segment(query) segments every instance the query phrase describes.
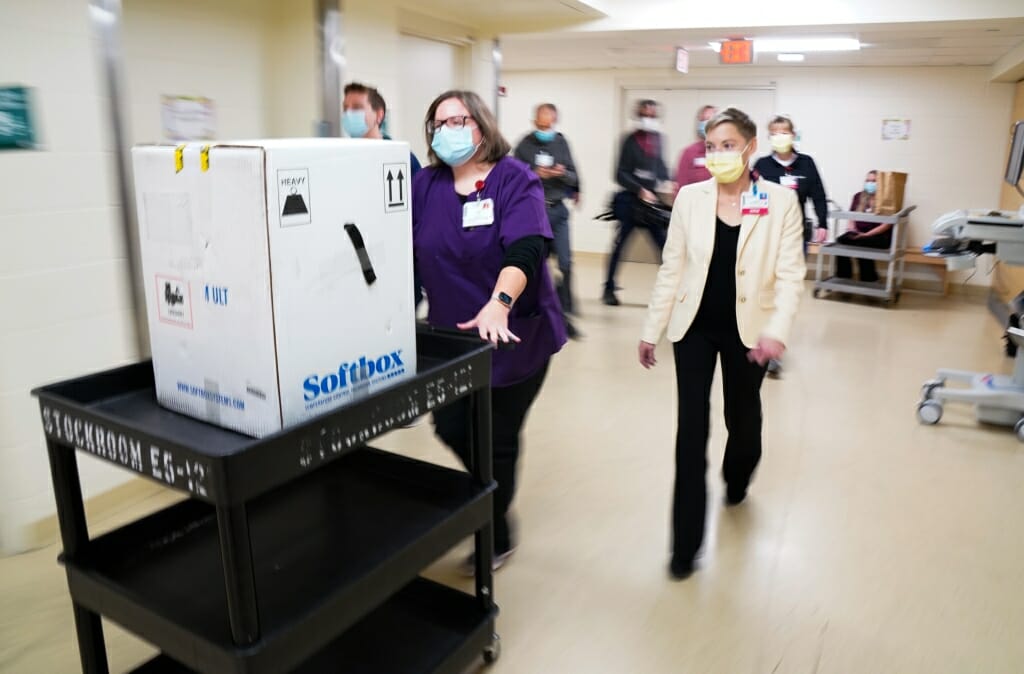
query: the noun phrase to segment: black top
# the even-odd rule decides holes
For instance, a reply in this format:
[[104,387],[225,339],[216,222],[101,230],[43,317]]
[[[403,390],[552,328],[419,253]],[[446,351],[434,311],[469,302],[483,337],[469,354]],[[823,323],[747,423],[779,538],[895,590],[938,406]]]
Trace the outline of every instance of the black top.
[[528,285],[532,283],[538,273],[538,268],[546,257],[548,244],[544,237],[537,235],[529,235],[516,240],[510,244],[506,251],[502,267],[515,267],[521,270],[527,278]]
[[788,166],[781,165],[773,155],[760,158],[755,165],[755,171],[764,179],[780,184],[784,175],[796,180],[796,190],[801,209],[801,214],[805,213],[806,201],[810,198],[814,206],[818,227],[823,228],[827,227],[828,212],[826,195],[823,183],[814,161],[810,156],[795,152],[795,160]]
[[740,226],[731,226],[716,217],[715,243],[701,303],[693,324],[710,330],[735,329],[736,323],[736,265]]
[[556,134],[555,138],[549,142],[540,141],[533,132],[523,138],[515,149],[514,156],[528,165],[533,169],[537,168],[537,156],[542,155],[550,155],[552,165],[560,164],[565,167],[565,175],[542,180],[546,202],[560,201],[573,193],[579,192],[579,180],[575,165],[568,142],[561,133]]
[[616,182],[627,191],[635,195],[643,188],[653,191],[659,181],[669,180],[668,170],[662,157],[662,138],[660,134],[642,131],[636,131],[627,135],[623,140],[616,172]]

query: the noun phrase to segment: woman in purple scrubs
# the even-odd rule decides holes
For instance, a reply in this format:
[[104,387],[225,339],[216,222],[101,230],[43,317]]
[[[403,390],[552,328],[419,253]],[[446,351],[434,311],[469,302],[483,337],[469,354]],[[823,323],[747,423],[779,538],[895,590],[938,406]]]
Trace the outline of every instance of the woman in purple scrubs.
[[[492,432],[494,475],[498,485],[494,501],[494,569],[500,568],[512,554],[516,545],[507,516],[514,493],[521,431],[525,418],[543,383],[551,356],[560,350],[567,340],[559,303],[544,259],[552,234],[546,214],[542,182],[525,164],[507,155],[512,147],[500,134],[495,117],[475,92],[451,91],[440,95],[430,106],[425,120],[430,166],[416,174],[412,192],[414,249],[417,274],[429,300],[428,323],[437,327],[476,330],[484,341],[516,343],[515,348],[495,350],[492,363]],[[435,433],[468,464],[469,440],[465,426],[467,400],[434,412]],[[470,574],[474,567],[472,557],[464,567]]]

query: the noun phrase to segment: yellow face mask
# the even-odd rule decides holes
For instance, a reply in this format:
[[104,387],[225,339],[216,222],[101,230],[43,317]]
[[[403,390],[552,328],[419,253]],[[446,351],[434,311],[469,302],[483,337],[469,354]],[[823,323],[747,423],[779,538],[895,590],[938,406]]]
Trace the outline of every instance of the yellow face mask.
[[742,156],[748,147],[749,143],[742,151],[731,151],[711,152],[706,154],[706,162],[705,167],[718,183],[727,184],[735,182],[740,178],[747,169],[747,163]]
[[794,138],[791,134],[785,133],[771,135],[770,138],[771,146],[775,152],[784,154],[789,152],[792,148],[794,143]]

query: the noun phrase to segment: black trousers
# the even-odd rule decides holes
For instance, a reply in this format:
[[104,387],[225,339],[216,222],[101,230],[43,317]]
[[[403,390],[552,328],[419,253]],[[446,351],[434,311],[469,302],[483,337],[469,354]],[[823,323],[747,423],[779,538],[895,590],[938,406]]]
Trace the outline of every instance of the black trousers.
[[563,314],[574,313],[574,300],[572,292],[572,253],[570,244],[569,217],[569,210],[561,200],[547,206],[547,213],[553,236],[550,252],[556,256],[561,278],[556,284],[556,291],[561,304]]
[[[514,547],[508,512],[515,493],[518,460],[521,449],[521,431],[528,412],[539,392],[547,373],[549,361],[540,371],[525,381],[506,387],[496,387],[492,389],[492,427],[493,471],[497,486],[494,498],[494,552],[499,555]],[[455,452],[468,468],[470,460],[470,446],[467,422],[469,411],[469,398],[465,398],[433,413],[435,431],[439,438]]]
[[710,393],[717,360],[721,359],[723,376],[724,412],[728,434],[722,471],[727,486],[734,490],[745,491],[759,462],[762,451],[762,414],[760,392],[766,369],[747,359],[748,350],[742,343],[734,324],[730,329],[715,330],[694,326],[674,347],[678,400],[678,427],[676,445],[676,473],[673,506],[673,554],[687,560],[695,559],[704,538],[707,492],[706,484],[707,448],[710,425]]
[[616,286],[615,279],[620,259],[626,244],[635,229],[639,227],[647,230],[655,246],[660,254],[666,243],[667,231],[663,226],[647,221],[637,221],[635,211],[639,204],[639,198],[627,192],[622,192],[616,195],[613,206],[615,216],[619,223],[616,237],[609,260],[605,285],[606,291],[614,291]]
[[[891,244],[891,237],[886,235],[868,237],[852,238],[845,233],[838,238],[837,242],[843,245],[853,246],[876,249],[888,249]],[[866,259],[858,259],[860,280],[864,282],[875,282],[880,279],[876,268],[875,261]],[[852,278],[852,258],[844,257],[836,257],[836,276],[840,278]]]

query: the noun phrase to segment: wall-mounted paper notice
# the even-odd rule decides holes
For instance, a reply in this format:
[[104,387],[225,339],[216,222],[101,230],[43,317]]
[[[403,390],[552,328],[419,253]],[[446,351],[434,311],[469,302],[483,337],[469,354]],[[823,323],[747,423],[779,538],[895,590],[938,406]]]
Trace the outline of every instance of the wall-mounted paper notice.
[[211,140],[215,138],[216,128],[215,108],[212,100],[204,97],[175,96],[163,95],[162,100],[161,113],[164,138],[171,141],[182,141]]
[[883,119],[882,124],[882,139],[887,141],[892,140],[910,140],[911,119]]

